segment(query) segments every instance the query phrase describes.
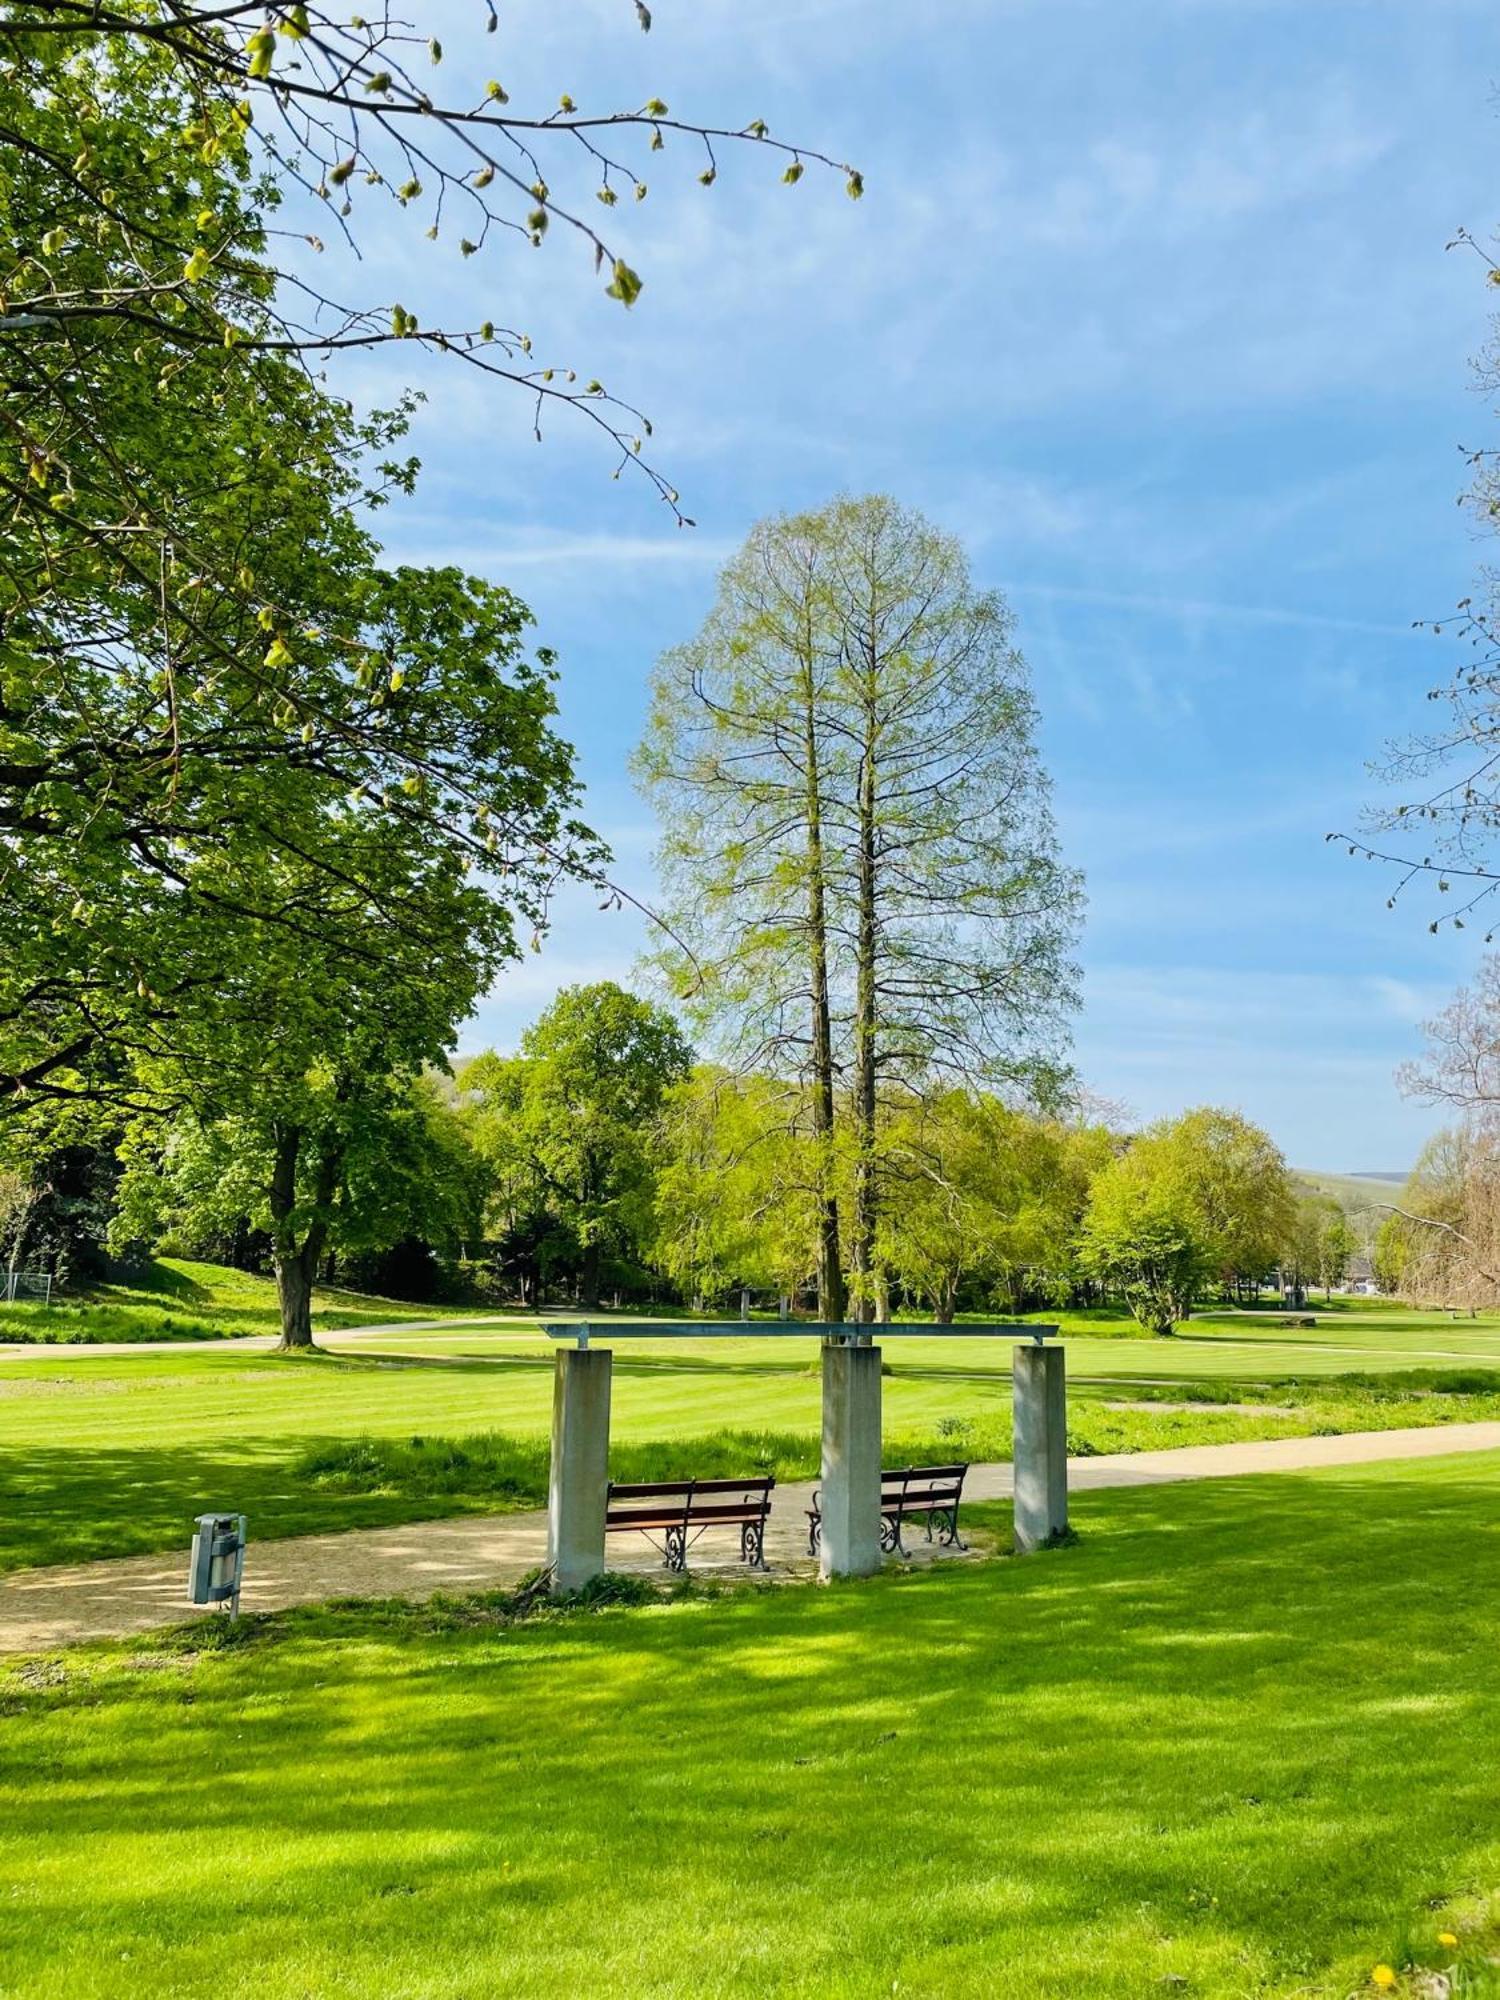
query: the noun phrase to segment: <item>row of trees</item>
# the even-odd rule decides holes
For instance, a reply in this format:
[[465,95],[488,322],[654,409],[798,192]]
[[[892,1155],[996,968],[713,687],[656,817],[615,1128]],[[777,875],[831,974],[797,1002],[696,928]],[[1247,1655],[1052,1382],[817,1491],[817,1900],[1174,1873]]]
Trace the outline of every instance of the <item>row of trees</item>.
[[[830,1162],[791,1082],[699,1063],[672,1017],[660,1006],[606,983],[563,991],[511,1056],[480,1055],[450,1076],[429,1072],[393,1094],[385,1118],[349,1131],[337,1174],[305,1196],[302,1249],[310,1271],[422,1295],[463,1286],[534,1303],[564,1295],[590,1305],[613,1293],[717,1303],[745,1289],[817,1310],[827,1192],[852,1219],[859,1155],[837,1135]],[[1234,1112],[1203,1108],[1126,1136],[1100,1115],[1049,1114],[946,1086],[906,1097],[879,1125],[879,1180],[888,1193],[872,1251],[876,1319],[909,1310],[949,1321],[962,1310],[1007,1313],[1080,1301],[1121,1300],[1152,1331],[1169,1332],[1202,1296],[1253,1296],[1277,1274],[1290,1289],[1340,1283],[1354,1242],[1339,1205],[1296,1182],[1267,1136]],[[106,1202],[69,1211],[78,1230],[107,1228],[115,1249],[163,1242],[248,1264],[278,1258],[277,1151],[268,1128],[240,1114],[137,1120],[95,1173]]]

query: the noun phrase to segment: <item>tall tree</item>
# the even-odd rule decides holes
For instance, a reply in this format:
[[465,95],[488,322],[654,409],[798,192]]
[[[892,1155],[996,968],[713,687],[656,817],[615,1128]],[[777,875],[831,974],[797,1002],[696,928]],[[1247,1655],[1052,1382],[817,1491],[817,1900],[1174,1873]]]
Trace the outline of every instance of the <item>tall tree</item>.
[[[772,1061],[809,1082],[816,1140],[838,1123],[851,1169],[846,1243],[857,1316],[874,1317],[883,1288],[876,1247],[883,1192],[880,1129],[886,1107],[939,1077],[1054,1095],[1063,1078],[1064,1025],[1076,982],[1068,952],[1079,903],[1078,879],[1058,862],[1028,680],[1001,600],[973,590],[959,544],[880,495],[762,525],[723,576],[716,608],[696,640],[661,661],[639,770],[663,817],[663,862],[676,934],[687,948],[674,967],[680,990],[692,995],[728,1057]],[[824,1314],[837,1302],[827,1239],[838,1225],[831,1144],[819,1239]]]
[[763,521],[721,573],[715,605],[696,640],[665,655],[653,679],[651,716],[636,767],[662,818],[660,865],[676,938],[687,942],[686,954],[665,954],[676,991],[727,1061],[747,1075],[765,1066],[798,1080],[806,1088],[783,1095],[782,1139],[793,1147],[807,1133],[816,1188],[816,1266],[821,1318],[840,1322],[847,1306],[835,1157],[835,1100],[839,1086],[830,969],[829,856],[824,831],[836,655],[828,630],[826,552],[816,516]]
[[881,1200],[879,1126],[882,1092],[945,1075],[1054,1099],[1063,1080],[1064,1027],[1076,976],[1067,955],[1080,898],[1078,879],[1058,863],[1048,793],[1035,742],[1035,708],[1025,664],[1012,642],[1013,618],[997,593],[975,593],[960,543],[884,496],[835,502],[821,517],[831,570],[830,613],[839,660],[835,697],[840,748],[831,795],[837,835],[832,882],[854,981],[851,1023],[854,1173],[851,1255],[862,1311],[868,1317],[878,1291],[875,1246]]

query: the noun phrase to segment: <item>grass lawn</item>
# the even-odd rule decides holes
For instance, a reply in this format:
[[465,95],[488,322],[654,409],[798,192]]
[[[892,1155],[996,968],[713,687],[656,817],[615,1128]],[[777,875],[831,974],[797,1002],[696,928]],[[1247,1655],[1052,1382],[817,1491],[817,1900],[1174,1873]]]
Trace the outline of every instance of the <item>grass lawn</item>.
[[[32,1301],[0,1305],[0,1341],[101,1344],[140,1341],[192,1341],[280,1333],[274,1280],[215,1264],[163,1257],[131,1283],[101,1283],[80,1294],[64,1294],[51,1306]],[[314,1297],[314,1329],[331,1330],[406,1320],[429,1320],[473,1312],[477,1309],[414,1305],[330,1287],[317,1287]]]
[[[342,1353],[294,1359],[227,1348],[154,1353],[33,1354],[0,1363],[0,1569],[185,1545],[194,1514],[213,1507],[246,1511],[255,1538],[541,1503],[544,1494],[553,1353],[533,1322],[358,1338]],[[1500,1321],[1450,1322],[1433,1315],[1357,1306],[1330,1315],[1292,1345],[1272,1315],[1194,1320],[1187,1337],[1153,1342],[1069,1328],[1070,1438],[1075,1450],[1109,1451],[1500,1417]],[[618,1344],[613,1398],[617,1477],[733,1472],[763,1465],[786,1477],[816,1472],[819,1399],[815,1343],[756,1338]],[[884,1386],[888,1453],[901,1458],[1010,1455],[1008,1341],[904,1341],[895,1333],[882,1340],[892,1371]]]
[[1500,1454],[1418,1464],[1078,1496],[1078,1547],[841,1586],[769,1588],[506,1624],[482,1607],[325,1607],[253,1624],[239,1648],[193,1653],[197,1639],[85,1648],[11,1670],[0,1684],[0,1864],[7,1886],[0,1987],[13,2000],[113,2000],[116,1995],[455,2000],[596,1995],[622,2000],[1050,1997],[1282,1995],[1327,2000],[1366,1990],[1376,1963],[1479,1966],[1490,1946],[1476,1909],[1500,1882],[1500,1676]]

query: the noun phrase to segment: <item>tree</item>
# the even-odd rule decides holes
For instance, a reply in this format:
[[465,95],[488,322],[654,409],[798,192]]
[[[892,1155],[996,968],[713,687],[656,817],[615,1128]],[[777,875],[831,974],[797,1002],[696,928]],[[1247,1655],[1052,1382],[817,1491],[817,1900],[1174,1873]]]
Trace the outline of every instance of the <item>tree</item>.
[[1302,1183],[1294,1184],[1290,1226],[1281,1249],[1280,1261],[1283,1280],[1290,1278],[1298,1306],[1305,1301],[1306,1292],[1315,1281],[1323,1284],[1326,1294],[1342,1279],[1354,1245],[1341,1205],[1332,1197]]
[[825,785],[837,654],[827,631],[826,558],[816,516],[763,521],[720,575],[716,604],[695,641],[664,656],[653,678],[651,717],[636,768],[663,821],[659,861],[681,954],[666,954],[673,987],[728,1062],[746,1075],[767,1066],[802,1086],[785,1094],[784,1143],[795,1148],[806,1134],[816,1183],[816,1254],[820,1317],[839,1323],[847,1306],[835,1159],[835,1101],[841,1075],[834,1040]]
[[[129,1048],[129,1079],[143,1118],[190,1121],[229,1145],[249,1176],[272,1238],[285,1347],[311,1345],[310,1287],[357,1171],[375,1186],[404,1131],[402,1110],[415,1077],[446,1060],[458,1024],[518,945],[516,923],[541,918],[551,864],[518,854],[500,882],[471,876],[469,844],[438,814],[405,811],[411,792],[331,794],[318,770],[272,759],[246,825],[206,837],[178,867],[192,868],[214,975]],[[435,776],[462,761],[465,784],[508,829],[556,827],[572,794],[571,751],[552,734],[552,675],[522,653],[525,614],[507,594],[445,572],[400,571],[376,581],[379,622],[370,635],[401,698],[396,721],[413,761]]]
[[[0,330],[13,352],[117,327],[141,350],[141,384],[226,348],[234,365],[268,352],[319,364],[338,352],[407,341],[522,390],[536,411],[565,406],[600,427],[629,466],[639,466],[680,520],[676,493],[642,453],[643,418],[576,371],[533,356],[529,337],[476,307],[471,326],[437,326],[396,300],[338,298],[312,275],[328,234],[357,258],[361,231],[423,224],[465,260],[510,244],[539,250],[551,229],[579,243],[619,304],[632,306],[642,281],[611,240],[622,191],[633,209],[649,192],[639,166],[673,136],[702,152],[701,184],[716,180],[716,147],[759,149],[795,184],[810,164],[835,170],[855,198],[864,190],[857,170],[772,134],[762,118],[726,129],[672,115],[663,101],[584,112],[565,90],[555,104],[513,105],[500,80],[444,101],[432,72],[445,58],[441,41],[391,17],[339,17],[310,0],[267,8],[258,0],[229,0],[205,15],[164,0],[97,7],[82,0],[22,0],[0,25],[8,117],[0,131],[0,177],[13,201]],[[223,167],[254,188],[252,203],[221,200]],[[269,266],[261,213],[279,208],[278,262]],[[99,405],[92,419],[105,437],[111,414]],[[313,259],[290,257],[293,242],[306,242]]]
[[1202,1106],[1150,1129],[1135,1144],[1154,1170],[1180,1191],[1189,1205],[1210,1272],[1224,1285],[1237,1280],[1257,1287],[1274,1268],[1292,1228],[1294,1208],[1291,1180],[1283,1157],[1266,1133],[1236,1112]]
[[1198,1284],[1210,1276],[1224,1284],[1238,1278],[1258,1285],[1292,1236],[1295,1213],[1286,1163],[1267,1135],[1237,1113],[1206,1106],[1148,1127],[1093,1183],[1083,1229],[1082,1252],[1086,1267],[1102,1282],[1120,1289],[1138,1318],[1162,1332],[1189,1315]]
[[1382,1285],[1411,1303],[1480,1309],[1500,1303],[1500,1134],[1490,1125],[1478,1124],[1441,1131],[1425,1146],[1397,1204],[1393,1204],[1377,1245]]
[[1201,1219],[1183,1184],[1155,1171],[1151,1156],[1133,1148],[1107,1166],[1093,1183],[1080,1237],[1080,1255],[1084,1268],[1106,1288],[1120,1294],[1139,1323],[1158,1336],[1171,1335],[1178,1321],[1188,1317],[1197,1289],[1210,1267],[1209,1252],[1200,1235]]
[[705,1064],[670,1091],[665,1106],[652,1254],[685,1294],[696,1299],[738,1286],[772,1290],[791,1298],[818,1277],[817,1246],[826,1185],[801,1086],[764,1075],[737,1076]]
[[1471,986],[1459,990],[1447,1007],[1423,1026],[1427,1044],[1423,1057],[1402,1067],[1397,1076],[1404,1093],[1458,1114],[1459,1124],[1435,1137],[1424,1150],[1385,1231],[1385,1261],[1395,1269],[1402,1297],[1477,1307],[1500,1299],[1500,956],[1486,954]]
[[[514,703],[487,656],[510,657],[528,617],[512,597],[449,571],[386,570],[354,510],[367,491],[360,467],[399,434],[401,418],[361,425],[285,358],[263,353],[242,364],[235,401],[216,357],[172,373],[148,394],[126,349],[130,329],[107,325],[86,354],[57,362],[86,404],[109,403],[110,438],[53,426],[54,456],[23,481],[45,516],[45,533],[19,501],[0,530],[0,577],[6,664],[0,712],[0,945],[0,1102],[12,1109],[102,1095],[133,1105],[132,1053],[172,1038],[199,996],[218,986],[242,926],[306,927],[301,912],[281,899],[279,870],[302,870],[335,900],[350,887],[348,853],[335,857],[325,829],[355,799],[507,876],[536,921],[558,873],[595,873],[603,850],[564,816],[572,785],[566,753],[522,740]],[[20,377],[19,406],[44,408],[49,388]],[[151,550],[155,516],[171,517],[171,534]],[[442,649],[458,648],[465,671],[446,669]],[[233,590],[213,580],[234,564]]]
[[[1444,720],[1398,745],[1385,772],[1386,782],[1404,793],[1399,802],[1366,812],[1359,833],[1329,833],[1327,839],[1344,843],[1350,855],[1379,862],[1396,873],[1388,908],[1416,887],[1435,893],[1428,930],[1463,929],[1475,921],[1487,922],[1486,945],[1497,935],[1487,909],[1500,884],[1495,845],[1500,816],[1500,572],[1486,568],[1474,593],[1459,602],[1452,617],[1429,622],[1427,629],[1462,643],[1462,662],[1426,694]],[[1462,503],[1480,531],[1493,535],[1500,524],[1500,454],[1488,447],[1465,452],[1471,479]],[[1493,399],[1500,390],[1500,317],[1495,317],[1475,367],[1477,386]],[[1490,285],[1500,283],[1500,265],[1466,228],[1460,230],[1450,248],[1461,247],[1478,256]]]
[[461,1080],[465,1093],[479,1093],[482,1109],[475,1126],[476,1142],[502,1172],[519,1170],[529,1178],[540,1202],[574,1233],[581,1250],[583,1303],[598,1305],[603,1254],[648,1237],[654,1188],[655,1130],[668,1090],[688,1074],[692,1054],[670,1015],[609,982],[564,989],[524,1036],[519,1062],[481,1056],[465,1068]]
[[[443,226],[457,204],[466,213],[458,253],[541,241],[551,220],[604,262],[615,299],[630,304],[640,280],[563,192],[570,158],[596,176],[601,227],[620,186],[644,196],[644,182],[610,147],[692,135],[710,159],[719,139],[773,152],[796,180],[805,157],[755,124],[723,135],[670,116],[658,101],[619,114],[512,108],[497,82],[476,103],[441,103],[407,65],[413,39],[425,63],[443,52],[390,20],[339,22],[316,6],[231,4],[203,13],[160,0],[129,7],[35,0],[0,21],[0,346],[7,382],[0,516],[0,1110],[109,1093],[131,1107],[130,1053],[141,1037],[155,1043],[222,973],[226,920],[272,921],[259,869],[231,866],[230,846],[288,823],[267,774],[321,776],[334,791],[398,796],[406,823],[428,816],[479,862],[597,876],[603,850],[565,838],[542,816],[502,812],[472,783],[459,727],[443,756],[430,732],[406,732],[399,664],[370,640],[388,590],[356,510],[412,485],[416,461],[392,455],[410,406],[359,423],[319,379],[331,355],[401,340],[522,388],[537,410],[564,405],[597,425],[682,517],[674,491],[643,456],[644,421],[592,381],[532,358],[527,337],[476,314],[472,331],[438,327],[397,301],[339,301],[310,275],[327,228],[348,247],[372,203]],[[234,899],[200,881],[204,845],[236,884]]]
[[893,1181],[900,1174],[900,1195],[881,1218],[880,1260],[896,1280],[927,1303],[938,1321],[952,1321],[965,1290],[974,1298],[999,1298],[1009,1310],[1020,1310],[1037,1299],[1066,1298],[1076,1275],[1076,1237],[1090,1178],[1083,1133],[1010,1107],[986,1094],[944,1089],[892,1115],[885,1143]]
[[295,1110],[264,1118],[245,1108],[209,1122],[190,1117],[137,1123],[125,1144],[125,1170],[111,1234],[117,1243],[171,1238],[201,1246],[263,1232],[269,1239],[282,1302],[283,1347],[304,1348],[311,1344],[310,1309],[313,1284],[326,1260],[347,1261],[416,1242],[451,1258],[480,1232],[487,1177],[431,1082],[424,1077],[365,1076],[340,1091],[330,1072],[307,1080]]
[[1320,1234],[1317,1249],[1317,1276],[1325,1291],[1325,1298],[1331,1300],[1332,1291],[1346,1282],[1349,1264],[1358,1247],[1358,1241],[1341,1207],[1335,1202],[1333,1212],[1327,1215]]
[[[973,592],[959,544],[887,498],[873,497],[762,525],[722,577],[717,605],[697,640],[662,659],[638,770],[663,819],[662,867],[681,953],[667,963],[727,1060],[749,1068],[763,1062],[805,1084],[824,1161],[819,1230],[820,1309],[829,1317],[843,1287],[832,1246],[845,1236],[857,1316],[871,1318],[883,1287],[877,1248],[883,1196],[882,1124],[888,1109],[937,1080],[1055,1096],[1075,975],[1067,956],[1079,899],[1077,879],[1058,862],[1027,677],[999,597]],[[842,1226],[834,1184],[842,1151],[851,1163],[847,1226]]]

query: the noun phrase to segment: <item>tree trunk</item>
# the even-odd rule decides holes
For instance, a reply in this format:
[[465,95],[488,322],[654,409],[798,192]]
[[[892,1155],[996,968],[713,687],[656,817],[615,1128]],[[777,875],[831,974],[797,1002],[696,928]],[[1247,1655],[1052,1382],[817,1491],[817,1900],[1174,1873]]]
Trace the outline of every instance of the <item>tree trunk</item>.
[[819,1190],[817,1230],[817,1276],[820,1319],[826,1323],[843,1322],[847,1309],[847,1290],[843,1273],[838,1201],[833,1185],[835,1092],[830,1003],[820,763],[816,719],[816,696],[813,674],[813,641],[809,630],[803,664],[803,713],[808,921],[812,1023],[812,1117]]
[[299,1126],[278,1125],[275,1129],[275,1148],[269,1198],[272,1222],[273,1266],[277,1284],[281,1331],[280,1351],[306,1351],[313,1348],[311,1308],[313,1285],[327,1238],[327,1211],[337,1184],[340,1161],[336,1150],[326,1146],[319,1156],[313,1196],[313,1218],[299,1243],[294,1221],[297,1198],[297,1174],[305,1134]]
[[285,1257],[278,1251],[273,1262],[277,1282],[281,1329],[280,1348],[285,1351],[310,1350],[314,1345],[311,1326],[312,1274],[304,1253],[295,1251]]
[[855,1154],[852,1259],[859,1293],[855,1317],[865,1324],[871,1320],[875,1303],[875,1245],[878,1204],[875,1155],[877,1102],[876,1051],[876,726],[874,688],[875,661],[873,636],[869,642],[865,694],[864,734],[858,784],[858,852],[856,978],[854,1034],[855,1075],[854,1102]]
[[601,1246],[595,1239],[585,1246],[582,1272],[580,1276],[581,1303],[586,1307],[597,1308],[600,1302],[601,1268]]

